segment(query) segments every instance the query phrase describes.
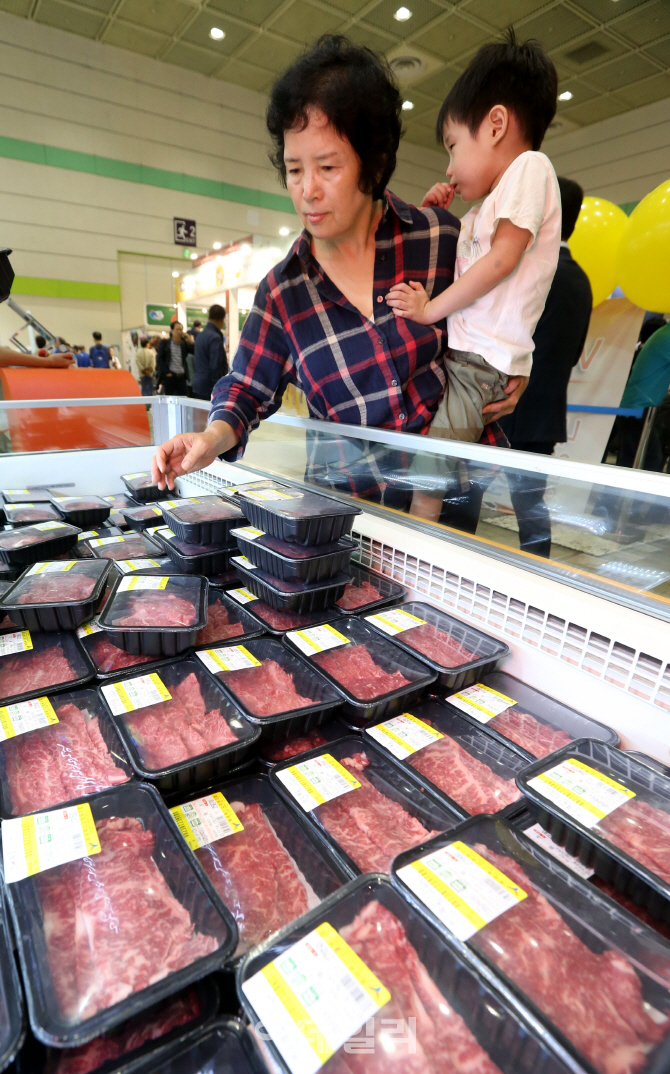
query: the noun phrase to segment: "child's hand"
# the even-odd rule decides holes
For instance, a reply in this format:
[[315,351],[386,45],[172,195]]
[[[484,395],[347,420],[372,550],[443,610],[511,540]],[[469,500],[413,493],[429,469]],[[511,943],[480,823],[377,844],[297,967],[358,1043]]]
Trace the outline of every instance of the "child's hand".
[[440,207],[444,209],[448,209],[452,203],[455,193],[453,184],[444,182],[440,182],[435,184],[425,195],[421,204],[422,207]]
[[421,284],[410,280],[409,284],[398,284],[393,286],[386,297],[387,304],[394,310],[394,314],[398,317],[404,317],[421,324],[428,324],[432,323],[428,316],[429,296]]

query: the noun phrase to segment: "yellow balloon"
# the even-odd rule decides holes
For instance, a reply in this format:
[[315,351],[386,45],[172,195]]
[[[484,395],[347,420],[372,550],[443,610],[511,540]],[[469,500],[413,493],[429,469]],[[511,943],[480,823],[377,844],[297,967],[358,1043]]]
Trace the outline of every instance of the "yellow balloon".
[[597,306],[611,294],[617,284],[616,258],[618,246],[628,223],[628,218],[623,210],[614,203],[598,197],[585,196],[575,229],[568,242],[572,255],[588,276],[593,294],[593,305]]
[[620,244],[617,260],[617,281],[630,301],[643,308],[663,313],[670,312],[670,179],[645,196],[632,212]]

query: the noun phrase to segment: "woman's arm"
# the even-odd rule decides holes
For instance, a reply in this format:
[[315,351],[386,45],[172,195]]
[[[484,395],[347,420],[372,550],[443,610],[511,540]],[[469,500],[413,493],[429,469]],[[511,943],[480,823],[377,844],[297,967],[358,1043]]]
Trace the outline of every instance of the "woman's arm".
[[220,455],[234,448],[240,439],[230,424],[224,421],[213,421],[203,433],[195,433],[179,434],[159,447],[152,461],[152,479],[163,490],[166,486],[173,490],[175,478],[210,465]]

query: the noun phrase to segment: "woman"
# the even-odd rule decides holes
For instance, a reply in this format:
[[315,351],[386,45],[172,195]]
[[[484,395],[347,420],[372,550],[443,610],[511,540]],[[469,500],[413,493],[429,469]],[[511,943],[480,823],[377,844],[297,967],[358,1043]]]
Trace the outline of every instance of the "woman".
[[156,357],[157,380],[159,385],[163,383],[166,395],[187,395],[187,355],[193,353],[193,343],[184,335],[183,326],[176,320],[171,324],[169,337],[163,338],[159,345]]
[[[250,431],[279,408],[286,385],[294,382],[305,392],[311,418],[417,433],[426,431],[446,383],[441,358],[447,344],[444,326],[424,326],[394,317],[384,298],[395,281],[420,280],[430,295],[437,295],[452,282],[459,223],[446,209],[410,207],[385,188],[396,166],[402,99],[384,62],[368,49],[353,45],[346,38],[326,36],[291,66],[272,88],[266,123],[274,144],[273,160],[305,229],[288,254],[259,285],[253,309],[245,322],[231,372],[215,385],[209,426],[204,433],[177,435],[158,449],[153,464],[154,479],[172,489],[175,477],[208,465],[219,455],[232,462],[242,456]],[[351,446],[352,454],[335,456],[330,437],[311,436],[306,479],[399,507],[405,506],[407,493],[389,485],[382,474],[398,471],[398,453],[364,441]],[[511,412],[525,385],[525,378],[511,378],[508,401],[485,408],[494,416]],[[490,444],[507,444],[496,425],[487,427],[481,440]]]

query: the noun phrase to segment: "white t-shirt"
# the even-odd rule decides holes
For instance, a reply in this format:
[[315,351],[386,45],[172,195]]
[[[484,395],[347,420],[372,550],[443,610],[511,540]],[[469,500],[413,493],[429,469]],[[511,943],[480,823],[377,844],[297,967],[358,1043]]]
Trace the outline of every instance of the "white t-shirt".
[[546,299],[557,265],[561,232],[561,212],[560,193],[554,169],[546,154],[527,150],[513,161],[493,191],[462,218],[456,258],[455,279],[459,278],[482,256],[489,253],[499,220],[508,219],[518,227],[528,229],[532,237],[514,272],[485,295],[448,318],[448,342],[452,348],[479,354],[498,370],[509,375],[529,375],[532,366],[533,334],[544,308]]

